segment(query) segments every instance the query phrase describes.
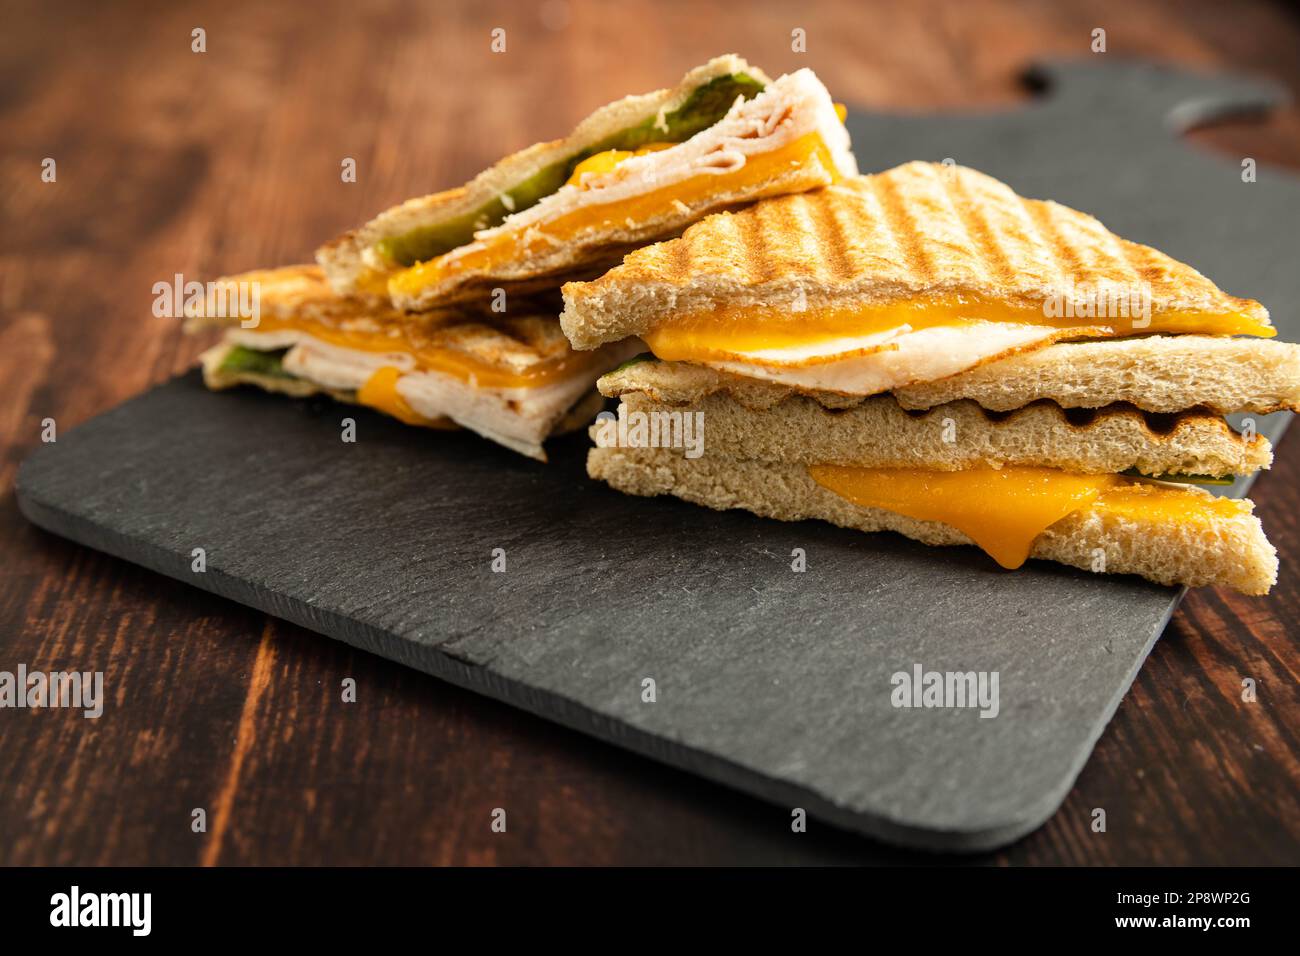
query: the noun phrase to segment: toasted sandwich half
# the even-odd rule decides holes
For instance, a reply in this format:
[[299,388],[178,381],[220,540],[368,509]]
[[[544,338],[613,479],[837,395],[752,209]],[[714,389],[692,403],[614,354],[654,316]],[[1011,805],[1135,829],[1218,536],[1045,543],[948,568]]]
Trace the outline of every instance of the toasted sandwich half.
[[[636,347],[623,343],[592,353],[575,353],[561,335],[554,312],[516,304],[507,316],[460,307],[412,316],[332,293],[319,268],[305,265],[250,272],[217,281],[203,309],[193,309],[186,325],[191,331],[217,324],[225,330],[221,342],[201,355],[205,383],[214,390],[245,384],[293,396],[326,394],[340,401],[373,407],[408,424],[438,429],[466,428],[526,456],[545,461],[544,440],[551,434],[581,428],[591,421],[603,402],[592,386],[600,374],[618,365]],[[255,323],[216,304],[238,301],[237,287],[256,287],[259,305]]]
[[[993,179],[962,168],[910,164],[802,196],[768,200],[738,214],[710,217],[677,239],[641,250],[596,282],[566,284],[562,325],[577,348],[640,337],[659,360],[636,362],[600,380],[601,390],[622,399],[617,419],[594,424],[590,474],[632,494],[670,494],[716,508],[738,507],[785,520],[819,518],[864,531],[893,530],[930,544],[978,544],[1006,568],[1036,556],[1096,571],[1137,574],[1165,584],[1213,584],[1264,594],[1276,578],[1276,557],[1248,503],[1215,497],[1204,489],[1270,465],[1272,451],[1250,426],[1239,434],[1221,416],[1229,412],[1263,413],[1300,407],[1300,347],[1271,341],[1267,313],[1258,303],[1229,296],[1193,269],[1151,249],[1121,240],[1088,216],[1051,204],[1021,199]],[[693,448],[678,440],[696,422]]]
[[408,201],[321,248],[316,257],[339,294],[388,296],[399,309],[424,310],[501,286],[523,291],[575,273],[597,274],[637,245],[674,234],[708,213],[761,198],[815,188],[857,173],[840,113],[816,75],[806,68],[773,81],[738,57],[729,54],[690,71],[676,87],[615,102],[596,111],[565,139],[533,146],[505,158],[463,187]]

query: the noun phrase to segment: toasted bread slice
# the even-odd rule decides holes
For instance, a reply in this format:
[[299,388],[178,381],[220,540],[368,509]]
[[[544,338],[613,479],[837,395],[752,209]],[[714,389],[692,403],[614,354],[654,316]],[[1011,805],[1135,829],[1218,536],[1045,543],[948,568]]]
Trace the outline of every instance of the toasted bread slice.
[[[1044,399],[1065,408],[1099,408],[1125,402],[1147,412],[1171,413],[1200,407],[1221,415],[1236,412],[1264,414],[1282,410],[1300,410],[1300,344],[1255,339],[1178,335],[1086,342],[1064,342],[999,360],[934,382],[897,389],[894,394],[904,409],[923,409],[965,398],[993,411],[1009,411]],[[693,403],[714,392],[728,392],[750,408],[768,407],[793,394],[804,394],[828,408],[848,408],[864,401],[863,397],[814,389],[799,389],[690,363],[645,361],[635,363],[603,377],[600,388],[610,396],[641,390],[665,403]]]
[[[1165,521],[1158,513],[1116,513],[1095,502],[1055,522],[1033,540],[1030,556],[1089,570],[1104,568],[1107,573],[1134,574],[1165,585],[1224,586],[1249,594],[1265,594],[1276,581],[1277,557],[1248,501],[1239,502],[1230,514],[1217,514],[1209,520],[1190,522]],[[717,510],[740,508],[765,517],[788,521],[816,519],[867,532],[894,531],[929,545],[972,544],[971,538],[947,524],[913,518],[882,509],[859,506],[815,481],[805,465],[735,459],[711,453],[693,460],[672,449],[596,448],[589,452],[588,473],[625,493],[649,496],[668,494]],[[1210,497],[1193,488],[1188,495]]]
[[[768,200],[737,213],[715,215],[690,227],[681,237],[636,251],[619,266],[593,282],[565,284],[562,326],[576,349],[651,333],[700,315],[710,319],[715,333],[744,332],[754,313],[763,315],[767,331],[787,336],[805,333],[816,316],[833,315],[842,333],[860,312],[901,307],[928,306],[957,318],[1050,327],[1099,326],[1092,334],[1129,334],[1162,330],[1162,320],[1179,326],[1171,331],[1198,331],[1198,324],[1213,320],[1227,330],[1272,335],[1267,312],[1258,302],[1229,296],[1193,268],[1151,248],[1118,238],[1092,217],[1052,202],[1023,199],[996,179],[963,167],[912,162],[876,175],[860,176],[814,192]],[[1136,296],[1145,304],[1151,323],[1139,312],[1122,314]],[[908,329],[909,312],[897,318]],[[1099,314],[1109,304],[1116,313]]]
[[732,457],[796,463],[957,471],[979,466],[1024,465],[1057,468],[1075,473],[1111,474],[1134,470],[1146,475],[1195,475],[1215,478],[1253,473],[1272,464],[1271,446],[1262,435],[1238,435],[1222,417],[1198,410],[1158,417],[1125,404],[1069,414],[1051,402],[1039,402],[1006,414],[989,413],[970,400],[960,400],[933,407],[925,412],[907,412],[890,395],[876,396],[847,409],[830,410],[808,398],[791,394],[775,405],[755,411],[725,392],[713,393],[689,404],[662,403],[643,392],[622,392],[622,400],[628,412],[659,413],[661,421],[671,421],[672,414],[702,412],[707,453]]

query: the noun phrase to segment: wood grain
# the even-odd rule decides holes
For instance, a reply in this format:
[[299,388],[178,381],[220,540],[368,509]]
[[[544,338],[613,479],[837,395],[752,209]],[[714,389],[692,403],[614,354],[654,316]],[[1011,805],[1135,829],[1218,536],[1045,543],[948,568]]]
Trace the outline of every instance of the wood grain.
[[[462,181],[505,152],[564,131],[593,107],[622,93],[656,88],[715,53],[735,49],[773,73],[812,64],[841,100],[888,109],[1011,107],[1026,95],[1017,76],[1034,56],[1085,54],[1093,27],[1106,28],[1110,52],[1262,72],[1300,91],[1300,21],[1282,5],[1195,3],[823,3],[797,8],[756,0],[739,9],[721,0],[540,3],[321,3],[311,6],[219,3],[0,3],[0,16],[0,384],[0,668],[104,670],[109,701],[95,722],[68,711],[0,711],[0,864],[446,863],[753,863],[927,861],[818,826],[791,835],[786,813],[39,532],[18,515],[12,493],[13,474],[49,416],[63,430],[188,367],[201,346],[150,312],[153,282],[305,260],[319,241],[406,197]],[[1045,828],[982,863],[1296,863],[1300,858],[1296,624],[1300,594],[1300,440],[1292,437],[1253,493],[1283,563],[1279,587],[1265,600],[1202,590],[1185,601],[1061,810]],[[1261,124],[1195,132],[1192,145],[1292,165],[1300,151],[1300,114],[1292,107]],[[488,30],[507,28],[507,54],[489,53]],[[357,159],[359,182],[340,183],[342,158]],[[790,52],[792,28],[807,30],[808,55]],[[58,182],[40,182],[42,158],[57,159]],[[490,831],[493,808],[507,808],[508,832]],[[207,30],[207,53],[191,53],[191,29]],[[1091,832],[1092,809],[1107,810],[1107,833]],[[342,703],[341,681],[356,679],[357,703]],[[1241,701],[1242,679],[1256,681],[1258,701]],[[207,832],[192,832],[193,809],[206,810]]]

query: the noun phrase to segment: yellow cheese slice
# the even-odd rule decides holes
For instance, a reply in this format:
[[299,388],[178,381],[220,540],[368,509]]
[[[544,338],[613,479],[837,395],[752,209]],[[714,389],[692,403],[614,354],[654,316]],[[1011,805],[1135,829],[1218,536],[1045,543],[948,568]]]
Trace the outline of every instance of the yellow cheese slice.
[[[468,270],[490,270],[504,263],[524,261],[558,243],[568,242],[584,230],[611,225],[624,228],[627,222],[642,222],[661,215],[665,207],[677,202],[688,204],[771,179],[793,166],[804,165],[816,158],[835,176],[836,167],[828,149],[818,133],[808,133],[778,150],[749,157],[743,167],[731,173],[704,173],[675,184],[617,201],[585,206],[548,222],[543,221],[528,229],[504,231],[463,254],[452,253],[418,264],[394,274],[389,282],[389,293],[412,295],[457,273]],[[760,198],[765,194],[759,193],[749,198]]]
[[365,295],[375,296],[387,299],[388,293],[388,272],[370,268],[366,268],[359,273],[355,280],[356,292]]
[[699,362],[737,360],[737,353],[784,348],[878,334],[907,326],[913,331],[938,327],[960,327],[979,322],[1009,323],[1064,329],[1110,328],[1112,336],[1163,332],[1274,337],[1276,330],[1243,313],[1151,312],[1149,324],[1137,325],[1128,317],[1050,316],[1040,307],[1023,306],[971,297],[955,297],[932,300],[912,300],[850,308],[814,308],[801,312],[765,307],[737,307],[722,305],[714,309],[679,314],[641,336],[654,354],[662,360]]
[[264,316],[257,327],[259,332],[298,331],[335,346],[371,353],[398,353],[411,355],[415,360],[414,371],[438,371],[453,376],[476,387],[501,389],[541,387],[564,379],[595,366],[601,359],[597,352],[579,353],[569,350],[559,357],[544,360],[518,370],[485,362],[461,350],[442,346],[429,341],[417,323],[369,323],[369,328],[361,327],[341,328],[330,323],[304,317],[284,318]]
[[597,174],[609,172],[628,159],[667,149],[675,145],[671,143],[651,143],[632,151],[612,149],[596,153],[577,164],[566,185],[581,185],[583,176],[588,173]]
[[949,472],[914,469],[880,469],[832,465],[811,465],[808,472],[817,483],[857,505],[890,511],[920,520],[939,522],[961,531],[1006,569],[1019,568],[1027,558],[1039,534],[1074,511],[1091,506],[1112,517],[1176,522],[1203,521],[1239,514],[1249,506],[1230,499],[1213,498],[1189,489],[1133,481],[1117,475],[1080,475],[1049,468],[1024,466],[985,467]]
[[356,394],[357,403],[381,411],[409,425],[426,426],[435,426],[439,423],[416,412],[398,392],[395,386],[403,373],[395,367],[387,366],[376,370]]

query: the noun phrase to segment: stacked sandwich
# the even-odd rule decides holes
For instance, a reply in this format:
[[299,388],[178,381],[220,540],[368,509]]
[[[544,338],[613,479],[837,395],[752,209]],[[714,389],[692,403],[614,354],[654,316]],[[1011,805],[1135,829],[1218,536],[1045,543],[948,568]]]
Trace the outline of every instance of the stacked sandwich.
[[[317,251],[319,265],[246,273],[217,283],[208,308],[192,310],[191,327],[218,324],[227,329],[224,340],[203,357],[205,380],[214,390],[243,383],[293,395],[320,393],[379,409],[413,424],[471,429],[521,453],[544,460],[542,441],[592,413],[596,379],[640,346],[620,342],[581,356],[569,349],[557,323],[558,301],[546,303],[564,277],[597,275],[630,249],[679,232],[711,212],[770,197],[821,187],[857,173],[842,119],[821,82],[807,69],[773,80],[735,56],[723,56],[688,73],[677,87],[603,106],[563,140],[533,146],[504,159],[463,187],[405,202]],[[242,282],[260,289],[256,323],[214,305]]]
[[[576,349],[604,348],[633,338],[644,342],[652,355],[601,378],[601,392],[622,399],[617,418],[593,425],[588,473],[629,494],[669,494],[716,509],[741,508],[783,521],[817,518],[864,531],[892,530],[931,545],[976,544],[1007,569],[1038,557],[1094,571],[1137,574],[1164,584],[1220,585],[1259,595],[1275,582],[1277,559],[1247,501],[1212,496],[1201,485],[1269,467],[1271,448],[1252,428],[1237,433],[1222,417],[1231,411],[1261,414],[1300,406],[1300,346],[1274,342],[1266,310],[1257,302],[1230,297],[1193,269],[1153,249],[1117,238],[1093,218],[1053,203],[1022,199],[997,180],[958,166],[914,163],[705,219],[672,240],[638,250],[597,281],[566,284],[562,328]],[[692,455],[672,435],[686,411],[702,415],[706,438]]]

